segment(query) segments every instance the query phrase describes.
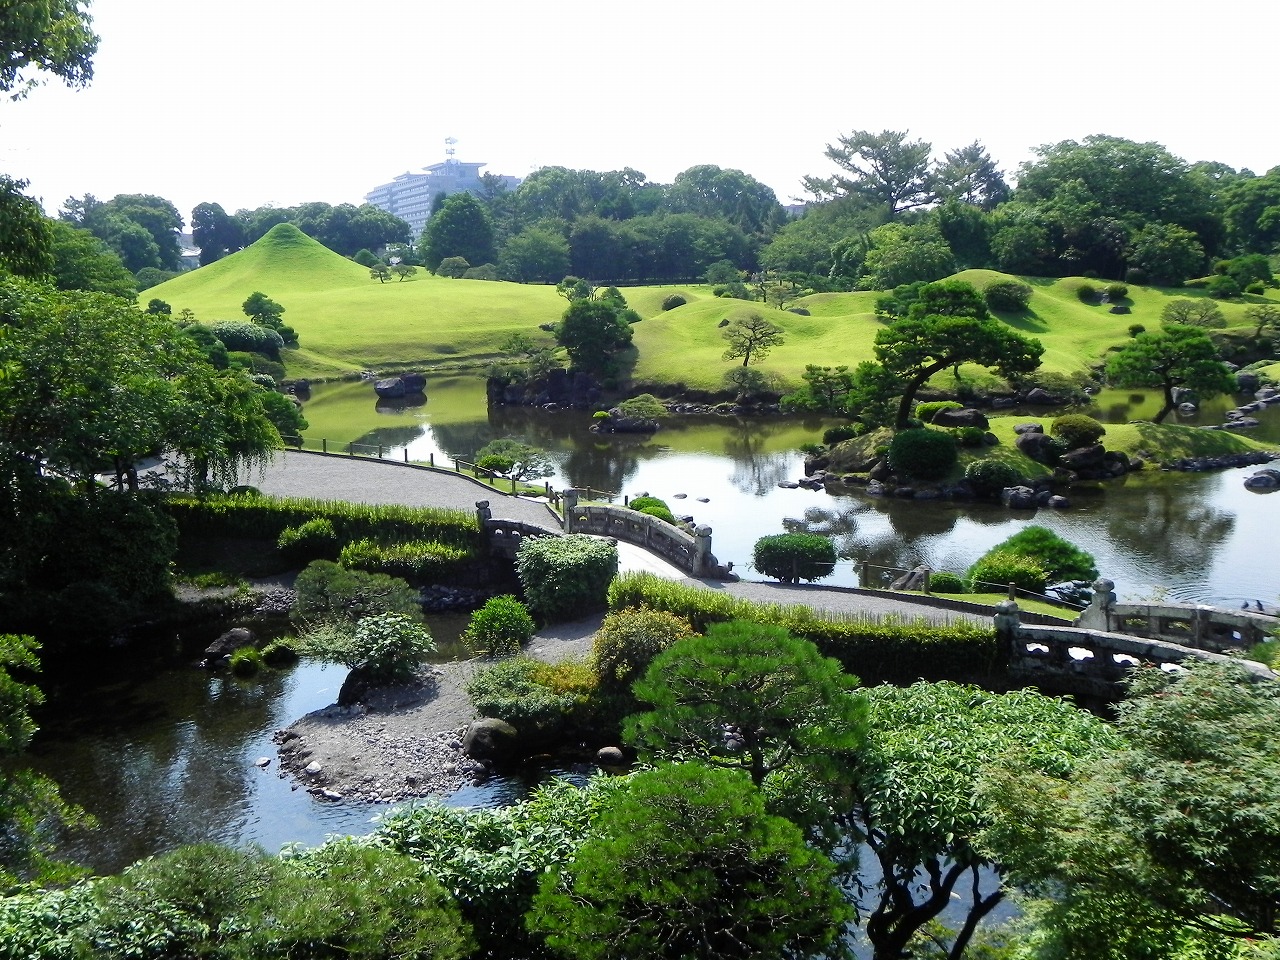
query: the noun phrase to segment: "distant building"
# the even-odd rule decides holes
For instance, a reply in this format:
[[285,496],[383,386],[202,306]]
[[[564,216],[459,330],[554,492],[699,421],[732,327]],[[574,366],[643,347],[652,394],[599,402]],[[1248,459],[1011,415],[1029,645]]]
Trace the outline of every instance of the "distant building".
[[[400,218],[409,224],[415,236],[420,236],[427,220],[435,197],[442,193],[448,195],[463,192],[478,194],[483,191],[480,170],[486,163],[471,163],[459,161],[450,156],[446,161],[425,167],[423,173],[405,172],[388,183],[378,186],[365,195],[365,201]],[[521,179],[504,175],[501,179],[510,190],[519,185]],[[447,152],[452,154],[452,147]]]

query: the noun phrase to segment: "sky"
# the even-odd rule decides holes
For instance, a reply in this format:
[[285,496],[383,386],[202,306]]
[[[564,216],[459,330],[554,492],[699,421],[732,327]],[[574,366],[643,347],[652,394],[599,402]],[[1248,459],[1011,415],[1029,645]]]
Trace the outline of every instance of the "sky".
[[941,154],[979,139],[1010,176],[1042,145],[1099,133],[1162,144],[1186,161],[1213,160],[1261,173],[1280,163],[1280,145],[1272,134],[1276,83],[1269,52],[1280,26],[1280,2],[1241,0],[1228,6],[1181,0],[920,0],[869,5],[863,0],[632,0],[488,0],[484,2],[364,4],[329,0],[95,0],[89,8],[101,41],[91,86],[75,91],[51,81],[20,101],[0,100],[0,172],[23,179],[51,215],[71,196],[149,193],[174,201],[185,220],[201,201],[236,209],[314,201],[362,203],[364,193],[400,174],[445,160],[445,138],[455,137],[458,160],[487,163],[485,171],[522,177],[543,165],[608,171],[630,166],[659,183],[696,164],[743,170],[773,188],[782,202],[804,199],[803,176],[833,173],[824,149],[853,130],[906,130]]

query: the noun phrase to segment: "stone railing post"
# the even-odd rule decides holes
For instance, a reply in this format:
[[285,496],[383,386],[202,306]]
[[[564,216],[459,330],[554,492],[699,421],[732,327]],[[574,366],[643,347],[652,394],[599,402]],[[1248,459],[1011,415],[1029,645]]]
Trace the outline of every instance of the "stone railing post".
[[692,573],[694,577],[708,576],[711,553],[712,528],[704,525],[696,527],[693,534],[694,546],[693,568]]
[[1093,594],[1090,604],[1075,620],[1075,626],[1104,632],[1112,632],[1112,621],[1117,600],[1113,581],[1100,577],[1093,584]]
[[1020,608],[1015,600],[1007,599],[997,604],[993,620],[998,643],[1004,648],[1010,661],[1021,659],[1025,654],[1025,649],[1019,637],[1021,627],[1020,616]]
[[564,520],[564,532],[569,535],[575,532],[577,520],[576,513],[581,491],[575,488],[566,488],[562,494],[562,508]]

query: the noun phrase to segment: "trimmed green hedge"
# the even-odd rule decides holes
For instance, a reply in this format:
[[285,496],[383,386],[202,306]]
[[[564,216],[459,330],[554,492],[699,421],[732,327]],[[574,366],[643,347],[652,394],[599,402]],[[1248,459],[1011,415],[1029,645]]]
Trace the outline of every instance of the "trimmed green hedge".
[[476,515],[468,511],[388,505],[374,505],[312,499],[217,495],[203,498],[183,494],[166,497],[164,507],[177,523],[182,534],[204,536],[243,537],[249,539],[277,539],[287,527],[297,527],[316,518],[329,519],[339,542],[347,542],[366,538],[384,541],[431,541],[464,550],[478,549],[481,544],[481,533]]
[[373,573],[380,573],[413,581],[435,582],[455,576],[469,563],[473,555],[471,551],[431,541],[419,540],[391,543],[379,543],[366,538],[346,544],[340,552],[338,559],[341,566]]
[[1005,676],[1006,656],[997,643],[993,627],[960,621],[944,626],[923,620],[907,621],[895,618],[870,619],[831,615],[806,607],[755,603],[714,591],[682,585],[645,573],[628,573],[615,578],[609,590],[609,608],[614,611],[644,606],[669,612],[690,622],[696,631],[704,631],[709,624],[737,619],[781,626],[794,635],[814,642],[824,655],[835,658],[867,684],[881,683],[908,684],[920,679],[977,682],[997,680]]

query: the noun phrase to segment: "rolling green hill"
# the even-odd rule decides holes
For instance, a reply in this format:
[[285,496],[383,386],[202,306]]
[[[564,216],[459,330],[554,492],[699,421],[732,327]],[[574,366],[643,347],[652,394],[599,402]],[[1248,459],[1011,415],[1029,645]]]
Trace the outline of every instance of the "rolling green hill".
[[[364,268],[332,252],[288,224],[280,224],[247,249],[144,292],[170,303],[175,313],[187,307],[202,321],[243,318],[241,302],[257,290],[286,306],[284,321],[297,330],[302,347],[285,353],[289,375],[329,379],[361,370],[409,366],[428,368],[485,364],[512,332],[539,336],[538,325],[558,321],[566,302],[549,286],[439,278],[420,269],[414,278],[378,283]],[[749,302],[714,297],[707,286],[628,287],[623,294],[644,319],[634,327],[634,350],[626,370],[635,383],[718,390],[735,362],[725,361],[721,322],[744,312],[760,312],[783,329],[786,341],[757,366],[783,386],[797,384],[806,364],[853,366],[871,357],[874,338],[883,323],[874,316],[875,292],[815,294],[795,302],[808,316]],[[1108,306],[1082,303],[1076,294],[1084,279],[1024,279],[1034,290],[1027,312],[997,315],[1014,329],[1043,341],[1045,372],[1069,376],[1083,373],[1111,348],[1126,341],[1131,323],[1157,329],[1164,304],[1177,297],[1204,297],[1203,291],[1131,287],[1127,314],[1112,314]],[[1229,323],[1245,329],[1247,305],[1262,298],[1246,297],[1240,302],[1221,304]],[[973,269],[956,275],[980,288],[1007,275]],[[984,369],[964,366],[960,376],[971,386],[995,385]],[[664,313],[661,302],[674,292],[683,295],[688,303]],[[956,386],[951,370],[936,377],[933,386],[947,390]]]

